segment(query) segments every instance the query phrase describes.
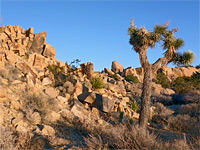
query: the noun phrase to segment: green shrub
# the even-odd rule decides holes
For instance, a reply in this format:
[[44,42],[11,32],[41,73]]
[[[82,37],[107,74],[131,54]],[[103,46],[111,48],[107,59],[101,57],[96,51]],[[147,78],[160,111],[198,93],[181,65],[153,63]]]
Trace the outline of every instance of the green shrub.
[[190,93],[196,90],[199,90],[200,88],[200,73],[196,73],[194,74],[190,77],[180,77],[176,78],[176,79],[173,84],[173,87],[177,94],[178,93],[182,94],[186,93]]
[[65,66],[61,67],[58,65],[52,64],[52,65],[47,67],[53,74],[54,75],[55,83],[55,87],[60,86],[58,85],[63,85],[64,82],[65,84],[66,79],[66,75],[64,74],[65,72],[65,67],[63,67]]
[[116,75],[118,74],[115,74],[111,76],[113,79],[118,80],[120,78]]
[[137,77],[133,75],[129,75],[125,77],[125,80],[129,82],[131,81],[135,83],[139,83],[139,81]]
[[101,89],[105,87],[105,85],[102,78],[101,78],[97,76],[98,77],[93,77],[90,81],[92,85],[92,88],[97,89]]
[[138,110],[140,106],[139,105],[136,101],[137,100],[134,100],[130,102],[130,107],[134,112],[138,112],[136,111]]
[[157,75],[155,83],[156,81],[156,83],[161,85],[163,88],[170,88],[170,83],[166,75],[162,72],[158,72]]

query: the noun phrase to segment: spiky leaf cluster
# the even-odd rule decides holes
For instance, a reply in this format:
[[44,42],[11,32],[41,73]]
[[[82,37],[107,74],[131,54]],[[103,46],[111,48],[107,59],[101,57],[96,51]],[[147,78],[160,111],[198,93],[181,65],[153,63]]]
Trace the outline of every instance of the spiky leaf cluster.
[[156,25],[153,30],[152,32],[147,31],[144,27],[139,28],[133,25],[128,29],[130,37],[129,43],[132,45],[133,45],[133,49],[137,52],[138,52],[144,48],[141,47],[145,46],[153,48],[155,48],[157,42],[163,42],[162,46],[164,50],[166,50],[164,54],[170,57],[171,57],[175,54],[175,50],[178,50],[182,45],[183,47],[184,42],[183,40],[174,36],[174,33],[178,31],[178,28],[172,29],[171,31],[167,29],[169,25],[169,21],[167,24],[163,25]]
[[195,58],[195,54],[191,51],[187,51],[182,54],[180,53],[176,53],[174,58],[173,59],[173,63],[178,66],[190,66],[194,60]]

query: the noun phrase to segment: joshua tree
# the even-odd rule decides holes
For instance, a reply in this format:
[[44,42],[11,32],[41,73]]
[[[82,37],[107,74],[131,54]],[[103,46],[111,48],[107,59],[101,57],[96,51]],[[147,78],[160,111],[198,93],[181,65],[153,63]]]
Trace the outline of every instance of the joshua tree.
[[[139,120],[140,127],[146,129],[148,122],[151,96],[152,80],[152,74],[154,73],[164,65],[172,61],[176,53],[174,52],[177,50],[182,46],[183,46],[184,42],[181,38],[177,38],[173,35],[178,31],[178,28],[173,28],[175,29],[169,30],[167,29],[170,23],[171,22],[168,22],[164,25],[156,25],[153,30],[152,32],[146,30],[146,28],[144,27],[139,28],[134,25],[134,19],[132,19],[131,26],[128,31],[129,31],[130,39],[130,44],[133,45],[133,48],[139,55],[141,65],[144,71],[143,87],[141,96],[142,102],[141,110]],[[163,42],[162,46],[165,51],[164,53],[164,57],[158,59],[155,63],[151,64],[150,64],[148,60],[147,55],[148,48],[153,48],[155,47],[157,42],[161,42],[159,41]]]

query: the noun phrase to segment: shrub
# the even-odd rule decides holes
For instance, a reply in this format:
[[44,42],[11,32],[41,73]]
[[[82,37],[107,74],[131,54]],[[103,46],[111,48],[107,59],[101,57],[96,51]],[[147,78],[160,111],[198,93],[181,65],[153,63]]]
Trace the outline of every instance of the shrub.
[[95,132],[91,133],[88,137],[84,138],[85,141],[87,146],[88,147],[92,149],[132,149],[136,150],[145,149],[157,149],[161,146],[160,145],[156,140],[156,136],[153,134],[151,134],[147,131],[141,129],[137,126],[128,126],[120,124],[110,129],[107,129],[106,132],[100,132],[102,133]]
[[15,141],[16,137],[14,135],[13,131],[1,125],[0,126],[0,149],[3,150],[17,150],[17,148],[15,144]]
[[173,84],[173,87],[177,94],[178,93],[182,94],[186,93],[190,93],[196,90],[199,90],[200,88],[200,73],[196,73],[194,74],[190,77],[180,77],[176,78],[176,79]]
[[[169,118],[167,122],[168,122],[167,128],[170,130],[182,132],[185,132],[191,134],[199,134],[198,128],[199,130],[199,125],[197,119],[193,117],[191,117],[188,115],[176,115],[178,116],[173,116]],[[197,131],[194,131],[195,130]]]
[[97,89],[101,89],[105,87],[105,85],[102,78],[101,78],[97,76],[98,77],[93,77],[90,81],[92,85],[92,88]]
[[134,100],[130,102],[130,107],[134,112],[138,112],[137,111],[139,108],[140,107],[136,100]]
[[190,116],[190,117],[194,117],[198,118],[200,116],[200,112],[199,111],[200,105],[198,104],[186,104],[188,105],[183,105],[175,112],[178,114],[183,114],[181,115],[186,114]]
[[60,67],[59,65],[52,64],[52,65],[47,67],[53,74],[54,75],[55,83],[55,87],[62,85],[64,85],[62,84],[66,81],[65,68],[64,67]]
[[120,78],[116,75],[118,74],[115,74],[111,76],[113,79],[118,80]]
[[137,77],[133,75],[129,75],[125,77],[125,80],[129,82],[131,81],[135,83],[139,83],[139,81]]
[[170,83],[167,77],[164,73],[160,71],[160,72],[157,73],[156,80],[155,82],[158,84],[159,84],[164,88],[170,88]]

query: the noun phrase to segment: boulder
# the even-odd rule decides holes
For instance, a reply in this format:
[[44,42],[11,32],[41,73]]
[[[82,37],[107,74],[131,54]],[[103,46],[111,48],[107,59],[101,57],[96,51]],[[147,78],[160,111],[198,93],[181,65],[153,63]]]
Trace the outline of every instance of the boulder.
[[45,57],[41,55],[37,54],[35,54],[34,57],[33,66],[38,68],[42,70],[46,67],[47,67],[48,64],[45,62]]
[[31,73],[30,74],[35,78],[37,78],[37,71],[33,68],[26,62],[22,61],[20,61],[16,63],[16,67],[20,70],[25,74]]
[[52,87],[48,87],[50,88],[45,89],[45,93],[50,97],[52,98],[56,98],[59,94],[59,91]]
[[107,68],[104,68],[104,72],[108,74],[110,76],[114,76],[112,75],[116,74]]
[[46,42],[44,46],[44,50],[42,54],[42,55],[48,57],[55,57],[56,53],[56,51],[54,47],[47,43]]
[[111,70],[115,73],[117,73],[122,74],[124,69],[124,68],[119,62],[115,61],[112,62]]
[[32,49],[30,50],[39,54],[42,54],[46,38],[47,32],[45,31],[46,32],[36,33],[32,44],[32,45],[30,49]]
[[49,122],[55,122],[59,120],[60,120],[61,115],[58,113],[54,111],[51,111],[50,113],[49,111],[45,117],[45,120]]
[[71,109],[71,112],[80,119],[84,119],[85,117],[84,112],[83,114],[83,109],[85,109],[83,104],[79,101],[76,99],[73,100],[73,105]]
[[42,134],[46,136],[55,136],[55,131],[52,127],[48,125],[44,125],[42,129]]
[[126,90],[124,86],[124,85],[119,84],[121,85],[117,85],[111,84],[109,82],[109,88],[112,92],[116,92],[120,94],[125,95],[126,94]]
[[108,97],[105,95],[96,94],[96,101],[97,101],[99,106],[98,107],[99,110],[107,113],[112,112],[114,107],[115,101],[109,97]]
[[6,58],[9,62],[14,63],[16,63],[18,60],[17,54],[16,56],[13,51],[7,51],[6,54]]
[[42,85],[47,86],[52,84],[52,81],[47,77],[42,80]]
[[177,94],[172,94],[172,102],[175,104],[186,104],[187,102],[184,96],[185,95]]
[[94,70],[94,66],[92,62],[88,62],[87,64],[84,63],[79,66],[81,66],[81,70],[83,74],[86,74],[88,79],[91,79],[93,76]]
[[9,44],[9,46],[10,50],[14,52],[15,53],[16,53],[21,56],[24,56],[25,54],[25,47],[20,44],[22,43],[13,43]]

